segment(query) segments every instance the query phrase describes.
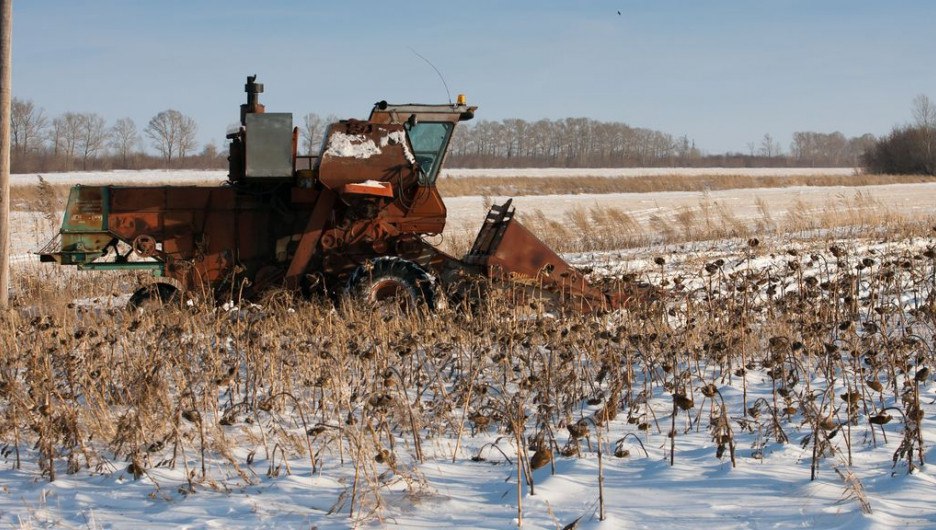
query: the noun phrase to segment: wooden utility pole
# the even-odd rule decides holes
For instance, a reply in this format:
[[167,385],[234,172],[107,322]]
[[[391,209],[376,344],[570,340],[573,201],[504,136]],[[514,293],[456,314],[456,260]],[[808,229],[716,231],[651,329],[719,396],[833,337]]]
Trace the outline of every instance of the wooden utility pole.
[[10,180],[10,159],[12,76],[12,0],[0,0],[0,311],[9,307],[9,285],[10,231],[9,218],[10,198],[9,194]]

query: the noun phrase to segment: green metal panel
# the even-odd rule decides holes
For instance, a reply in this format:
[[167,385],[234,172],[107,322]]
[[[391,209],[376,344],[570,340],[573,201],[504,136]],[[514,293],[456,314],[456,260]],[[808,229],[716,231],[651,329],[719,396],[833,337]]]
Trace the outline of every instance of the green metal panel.
[[109,209],[110,187],[76,185],[70,191],[61,229],[61,248],[58,253],[61,264],[83,264],[94,260],[103,255],[103,247],[107,245],[113,237],[107,230]]
[[122,263],[112,262],[104,263],[78,263],[78,270],[103,270],[107,271],[116,270],[125,270],[149,271],[155,276],[164,276],[164,264],[157,262],[126,262]]
[[70,192],[61,230],[62,234],[74,233],[107,232],[107,219],[109,210],[110,187],[73,186]]

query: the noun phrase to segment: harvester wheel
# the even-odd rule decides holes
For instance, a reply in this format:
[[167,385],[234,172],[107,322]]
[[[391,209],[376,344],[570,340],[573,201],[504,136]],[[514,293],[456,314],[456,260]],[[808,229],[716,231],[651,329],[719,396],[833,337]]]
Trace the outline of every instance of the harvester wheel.
[[434,310],[436,300],[431,278],[426,271],[414,263],[397,257],[382,257],[371,260],[360,267],[349,277],[347,291],[353,299],[372,307],[391,307],[398,308],[405,312],[421,307],[430,310]]
[[164,283],[157,283],[142,287],[133,293],[127,303],[127,308],[133,310],[141,310],[145,311],[155,309],[174,302],[179,299],[179,290],[172,285]]

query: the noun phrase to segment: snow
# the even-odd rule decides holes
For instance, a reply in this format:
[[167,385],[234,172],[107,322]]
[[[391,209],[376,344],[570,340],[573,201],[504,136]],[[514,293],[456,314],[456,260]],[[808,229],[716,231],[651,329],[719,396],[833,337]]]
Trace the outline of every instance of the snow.
[[220,183],[227,180],[227,170],[114,170],[112,171],[81,171],[60,173],[50,172],[18,174],[12,174],[10,180],[11,186],[33,186],[38,184],[38,174],[51,184],[70,185],[80,184],[91,185],[124,184],[140,185],[165,184]]
[[414,156],[410,149],[408,140],[404,131],[398,131],[393,131],[382,137],[380,141],[382,147],[389,145],[399,144],[403,146],[404,154],[407,161],[411,164],[415,164],[416,161]]
[[853,175],[861,171],[855,168],[718,168],[655,167],[653,168],[519,168],[497,169],[470,169],[446,168],[441,171],[441,178],[450,177],[454,178],[465,177],[573,177],[578,176],[611,177],[676,176],[707,176],[730,175],[755,177],[768,176],[774,177],[789,176],[844,176]]
[[384,188],[388,186],[388,183],[369,179],[354,185],[374,188]]
[[[928,465],[908,475],[902,466],[892,466],[891,457],[900,437],[900,425],[887,425],[889,443],[871,442],[866,429],[854,427],[853,465],[847,466],[841,454],[821,460],[817,481],[810,481],[810,450],[799,443],[809,429],[786,427],[793,440],[786,444],[764,439],[760,432],[737,432],[737,467],[715,456],[715,446],[705,429],[683,431],[685,417],[679,417],[674,466],[669,464],[669,438],[652,430],[640,436],[646,455],[633,437],[621,443],[631,454],[621,459],[613,455],[616,438],[629,428],[622,417],[610,425],[611,440],[604,438],[603,468],[606,521],[598,521],[598,461],[596,440],[578,457],[557,457],[555,474],[548,465],[534,472],[535,495],[523,486],[524,528],[560,528],[578,519],[580,528],[710,528],[739,529],[764,527],[869,528],[936,525],[936,479]],[[368,521],[349,517],[347,494],[355,469],[329,456],[324,467],[312,473],[307,458],[295,457],[288,462],[292,473],[267,476],[268,461],[260,452],[249,466],[245,447],[234,452],[250,480],[246,483],[216,458],[210,462],[211,483],[189,491],[184,469],[151,468],[147,476],[135,481],[119,461],[110,469],[59,476],[53,483],[42,479],[29,456],[22,470],[13,470],[9,460],[0,472],[0,524],[8,526],[71,528],[141,527],[152,528],[344,528]],[[380,526],[404,528],[506,528],[516,525],[516,467],[489,444],[495,444],[515,463],[515,451],[509,439],[492,432],[466,436],[453,464],[454,441],[446,437],[425,442],[426,463],[409,460],[399,466],[400,475],[381,470],[381,496],[385,506]],[[834,469],[851,470],[860,480],[873,513],[862,514]],[[933,383],[928,384],[925,393],[927,461],[936,457],[931,445],[936,433]],[[749,395],[770,395],[770,380],[761,373],[750,379]],[[741,392],[737,384],[719,387],[730,407],[738,408]],[[660,393],[650,403],[661,417],[672,407],[668,394]]]
[[366,159],[381,153],[381,150],[374,141],[361,134],[348,134],[336,131],[331,134],[331,135],[322,157],[329,157],[351,158]]
[[[792,441],[784,444],[765,438],[764,432],[737,430],[737,467],[715,456],[715,445],[706,429],[686,429],[687,416],[678,416],[674,466],[669,463],[669,437],[652,429],[619,442],[631,454],[623,459],[613,456],[615,445],[625,432],[635,432],[622,413],[601,439],[606,520],[598,521],[598,439],[578,457],[557,457],[555,474],[548,465],[534,472],[535,494],[523,487],[523,528],[561,528],[577,520],[580,528],[844,528],[936,527],[936,475],[928,465],[911,473],[891,461],[903,428],[898,421],[885,426],[889,442],[872,441],[866,424],[854,426],[853,463],[849,467],[840,454],[822,459],[817,481],[810,481],[810,450],[799,445],[809,426],[784,423]],[[347,497],[355,467],[326,456],[323,467],[313,472],[307,457],[290,456],[290,472],[268,477],[269,459],[260,451],[250,459],[251,444],[239,445],[232,456],[246,471],[247,480],[232,471],[222,456],[209,456],[210,482],[188,491],[185,469],[154,468],[137,481],[126,470],[126,462],[113,462],[110,468],[60,474],[53,483],[41,478],[33,450],[23,446],[24,467],[15,471],[11,455],[0,461],[0,526],[35,528],[344,528],[358,525],[409,528],[506,528],[517,525],[516,485],[515,448],[501,432],[466,433],[457,452],[451,436],[425,440],[425,463],[419,464],[403,447],[398,475],[380,467],[380,493],[386,506],[379,520],[349,516]],[[757,218],[756,197],[781,211],[802,202],[815,209],[850,196],[855,188],[786,188],[711,192],[519,197],[514,202],[519,212],[540,208],[556,219],[575,207],[617,207],[639,217],[696,205],[703,200],[720,201],[741,219]],[[705,263],[724,257],[726,273],[743,269],[778,270],[789,260],[787,254],[762,254],[746,260],[744,241],[724,241],[568,255],[571,264],[594,267],[600,274],[633,273],[652,282],[688,270],[687,290],[703,288],[703,277],[691,274]],[[936,192],[936,183],[862,187],[863,192],[899,211],[929,215]],[[820,251],[832,244],[847,245],[851,256],[923,251],[933,240],[890,241],[821,239]],[[13,214],[15,263],[27,261],[26,254],[51,228],[35,215],[19,212]],[[447,198],[451,231],[474,230],[483,217],[483,197]],[[936,459],[936,385],[931,381],[921,387],[927,462]],[[835,470],[852,472],[860,481],[873,513],[863,514]],[[48,176],[49,182],[101,183],[120,180],[118,173]],[[760,369],[749,378],[748,398],[771,395],[773,381]],[[742,395],[738,380],[718,386],[730,410],[740,410]],[[672,409],[671,396],[658,388],[647,403],[659,417]],[[153,172],[145,178],[210,180],[212,172]],[[809,252],[811,243],[780,237],[772,246]],[[249,439],[260,429],[231,427],[230,435]],[[919,302],[907,289],[894,302],[910,306]],[[667,259],[664,272],[652,262],[657,255]]]
[[[879,185],[856,187],[831,186],[827,187],[798,186],[778,188],[738,189],[703,192],[682,192],[626,193],[561,195],[537,195],[514,197],[513,205],[521,216],[540,210],[552,219],[563,220],[567,213],[579,208],[620,209],[636,221],[645,222],[655,215],[666,217],[685,209],[700,210],[702,205],[709,205],[712,212],[720,208],[738,220],[750,223],[763,217],[758,200],[767,206],[773,219],[780,220],[792,212],[802,213],[801,206],[808,213],[820,214],[825,208],[838,206],[844,208],[858,199],[867,198],[887,209],[899,213],[916,216],[930,216],[936,191],[936,183],[926,183]],[[486,212],[484,205],[485,198],[474,196],[446,198],[447,218],[452,231],[465,230],[469,232],[477,231]],[[510,197],[489,197],[495,203],[501,203]]]
[[[505,169],[457,169],[444,168],[441,172],[441,178],[482,176],[489,177],[560,177],[583,176],[618,177],[656,176],[709,176],[716,175],[771,176],[852,175],[858,171],[853,168],[527,168]],[[110,171],[80,171],[60,173],[48,172],[11,175],[11,185],[37,185],[37,174],[52,184],[86,184],[90,185],[119,184],[187,184],[203,182],[223,182],[227,180],[227,170],[114,170]],[[354,147],[359,140],[348,136],[361,136],[338,133],[342,138],[335,140],[335,153],[351,153],[337,156],[354,156],[358,151],[363,154],[380,148],[371,141],[367,147]],[[381,147],[395,142],[403,144],[409,160],[412,156],[400,130],[381,138]]]

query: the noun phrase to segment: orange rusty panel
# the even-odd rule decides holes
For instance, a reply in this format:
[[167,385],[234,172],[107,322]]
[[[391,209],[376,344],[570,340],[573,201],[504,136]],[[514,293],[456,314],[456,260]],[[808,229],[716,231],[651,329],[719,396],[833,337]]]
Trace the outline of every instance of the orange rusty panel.
[[143,212],[112,213],[108,219],[108,226],[110,231],[117,235],[122,239],[129,241],[141,234],[151,235],[155,237],[161,234],[161,214],[157,211],[141,211]]
[[166,205],[166,188],[162,187],[113,187],[111,190],[111,212],[135,212],[160,211],[164,209]]
[[[116,213],[131,212],[143,212],[177,210],[185,210],[200,211],[233,209],[237,204],[235,197],[235,190],[229,187],[173,186],[161,187],[111,187],[111,211]],[[241,196],[241,202],[256,203],[254,199],[248,196]]]
[[191,231],[193,226],[194,214],[192,211],[180,210],[173,209],[166,212],[163,217],[163,225],[165,233],[169,234],[178,233],[181,231]]
[[320,240],[328,217],[332,212],[336,197],[334,193],[325,190],[320,196],[319,200],[309,217],[302,236],[288,268],[285,280],[287,285],[291,288],[299,287],[301,276],[306,270]]
[[445,222],[445,217],[440,218],[431,218],[412,221],[408,219],[407,222],[400,223],[399,228],[402,232],[429,234],[439,234],[444,230]]
[[413,177],[413,157],[403,126],[398,124],[377,124],[351,120],[334,124],[328,130],[324,149],[319,160],[319,180],[324,186],[336,190],[345,184],[363,182],[367,180],[385,181],[390,180],[409,179]]
[[446,215],[446,208],[442,199],[437,189],[433,186],[429,187],[418,187],[411,204],[407,211],[408,216],[413,217],[441,217],[444,219]]
[[505,277],[523,283],[531,282],[553,288],[570,295],[585,298],[581,301],[590,307],[594,304],[600,306],[606,304],[608,300],[604,293],[588,284],[580,272],[571,266],[516,220],[510,219],[507,223],[501,239],[496,242],[496,247],[486,260],[490,274]]
[[234,208],[237,203],[234,189],[230,187],[213,188],[205,210],[215,211],[222,210],[230,210]]
[[238,235],[237,258],[241,261],[254,260],[260,258],[271,258],[274,254],[273,244],[269,235],[267,222],[268,216],[264,213],[253,211],[245,211],[238,214],[237,225]]
[[446,217],[446,208],[442,199],[435,187],[420,187],[414,194],[406,196],[388,205],[378,213],[379,218],[388,219],[407,218],[442,217]]
[[167,208],[174,210],[203,210],[208,206],[211,195],[220,188],[214,187],[200,187],[189,186],[185,187],[174,187],[166,189],[166,202]]
[[291,190],[291,202],[294,204],[314,204],[318,197],[319,193],[317,190],[310,188],[305,188],[293,187]]
[[531,277],[539,275],[544,267],[551,265],[557,273],[569,270],[570,266],[522,225],[514,221],[509,221],[502,238],[492,256],[502,263],[507,264],[507,270]]
[[162,251],[177,258],[186,259],[191,258],[191,251],[192,247],[191,242],[191,237],[181,237],[179,238],[170,238],[162,241]]
[[398,230],[403,232],[435,234],[443,231],[446,220],[446,209],[440,195],[435,187],[420,187],[416,193],[410,198],[402,199],[390,204],[378,213],[378,218],[381,223],[395,226]]
[[405,213],[403,210],[403,205],[398,201],[389,204],[377,214],[379,219],[396,220],[399,218],[405,217]]
[[207,217],[205,221],[203,232],[207,241],[208,249],[208,253],[217,252],[226,249],[234,249],[235,235],[233,229],[234,225],[230,217],[215,214]]
[[389,182],[370,181],[361,183],[349,183],[344,185],[339,188],[339,193],[346,194],[368,195],[372,196],[393,197],[393,185]]
[[229,258],[229,253],[225,252],[217,252],[208,255],[201,259],[195,262],[194,278],[196,285],[200,285],[202,281],[209,283],[215,283],[222,279],[229,271],[232,264]]
[[374,155],[365,161],[351,157],[343,157],[323,156],[320,168],[319,180],[326,187],[335,190],[346,184],[371,180],[384,181],[411,178],[413,173],[407,162],[403,163],[402,149],[398,147],[394,149],[385,148],[385,152],[379,155]]

